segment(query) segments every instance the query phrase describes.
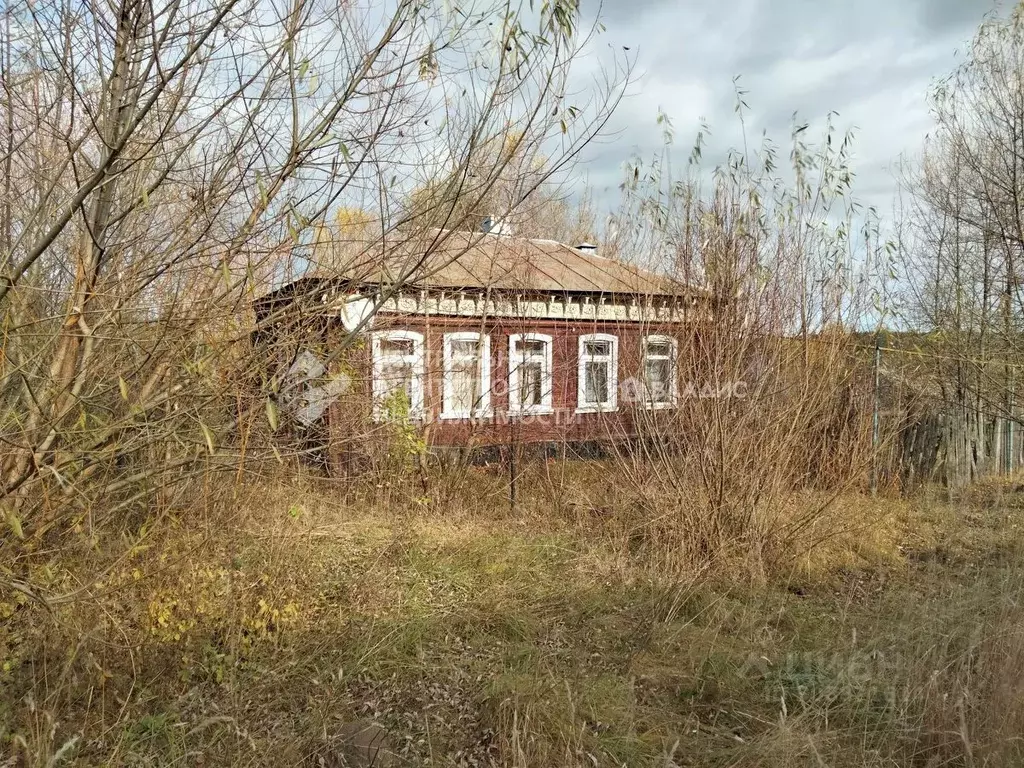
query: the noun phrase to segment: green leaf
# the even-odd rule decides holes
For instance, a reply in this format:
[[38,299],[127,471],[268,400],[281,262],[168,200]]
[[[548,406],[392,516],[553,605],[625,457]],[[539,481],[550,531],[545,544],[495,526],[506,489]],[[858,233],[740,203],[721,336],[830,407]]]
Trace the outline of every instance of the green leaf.
[[8,524],[11,528],[15,536],[19,539],[25,539],[24,534],[20,518],[12,511],[8,511],[6,518]]
[[266,401],[266,413],[271,429],[275,432],[278,428],[278,410],[276,405],[269,397]]
[[121,396],[124,401],[128,401],[129,397],[128,385],[127,384],[123,377],[119,376],[118,379],[119,387]]

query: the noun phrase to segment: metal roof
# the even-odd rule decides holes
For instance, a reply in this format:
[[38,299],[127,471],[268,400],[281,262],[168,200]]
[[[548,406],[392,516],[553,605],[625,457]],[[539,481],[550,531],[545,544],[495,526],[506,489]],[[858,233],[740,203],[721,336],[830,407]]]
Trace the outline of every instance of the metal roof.
[[412,289],[493,290],[514,292],[707,296],[706,292],[660,274],[551,240],[530,239],[476,232],[431,230],[404,237],[397,232],[394,241],[343,239],[318,244],[307,259],[309,267],[299,279],[344,280],[362,285],[399,285]]

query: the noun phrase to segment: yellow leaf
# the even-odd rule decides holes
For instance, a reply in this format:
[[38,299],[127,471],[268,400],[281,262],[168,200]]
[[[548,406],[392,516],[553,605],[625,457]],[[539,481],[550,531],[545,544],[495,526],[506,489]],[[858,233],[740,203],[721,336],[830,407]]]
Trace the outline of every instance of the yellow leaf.
[[206,442],[208,450],[211,455],[215,453],[214,433],[200,419],[200,426],[203,432]]
[[276,431],[278,427],[278,413],[276,404],[269,397],[266,402],[266,410],[268,421],[272,430]]

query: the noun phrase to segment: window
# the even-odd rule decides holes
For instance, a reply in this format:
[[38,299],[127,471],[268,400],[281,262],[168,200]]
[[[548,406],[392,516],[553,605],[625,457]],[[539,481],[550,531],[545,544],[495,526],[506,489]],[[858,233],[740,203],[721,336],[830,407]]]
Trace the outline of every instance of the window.
[[618,341],[616,337],[608,334],[592,334],[579,336],[578,399],[578,411],[614,411],[617,406],[617,371]]
[[489,336],[473,332],[445,333],[444,340],[444,369],[442,418],[464,418],[488,414],[490,406],[490,349]]
[[672,406],[677,399],[676,362],[677,345],[675,339],[667,336],[647,336],[644,340],[644,379],[648,405],[655,408]]
[[510,335],[509,378],[509,411],[521,413],[552,413],[552,348],[551,337],[539,334]]
[[424,416],[424,368],[425,360],[423,335],[408,331],[388,331],[375,333],[372,338],[374,413],[379,417],[406,415],[416,418]]

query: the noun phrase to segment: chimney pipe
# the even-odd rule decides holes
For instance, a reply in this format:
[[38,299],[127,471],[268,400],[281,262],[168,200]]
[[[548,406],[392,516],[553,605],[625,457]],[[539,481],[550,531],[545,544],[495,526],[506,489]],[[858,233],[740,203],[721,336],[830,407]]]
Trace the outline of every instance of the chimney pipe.
[[481,232],[497,235],[512,235],[511,227],[505,222],[488,215],[483,220],[481,224]]

